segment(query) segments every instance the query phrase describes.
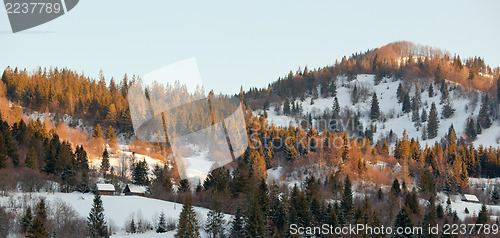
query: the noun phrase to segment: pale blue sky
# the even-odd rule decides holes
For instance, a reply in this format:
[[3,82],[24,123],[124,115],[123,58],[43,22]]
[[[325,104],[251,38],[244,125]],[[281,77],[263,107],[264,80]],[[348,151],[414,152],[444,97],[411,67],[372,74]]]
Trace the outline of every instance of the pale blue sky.
[[142,75],[168,64],[195,56],[206,88],[231,93],[238,92],[241,84],[246,89],[253,86],[262,87],[293,70],[306,65],[313,68],[332,64],[343,56],[381,46],[394,41],[405,40],[441,48],[465,57],[482,56],[492,66],[500,66],[500,32],[497,27],[500,22],[500,1],[293,1],[287,0],[265,1],[175,1],[81,0],[75,8],[65,15],[46,24],[20,33],[12,34],[5,11],[0,9],[0,67],[11,66],[32,69],[36,67],[67,67],[95,77],[101,68],[108,80],[111,76],[121,79],[124,73]]

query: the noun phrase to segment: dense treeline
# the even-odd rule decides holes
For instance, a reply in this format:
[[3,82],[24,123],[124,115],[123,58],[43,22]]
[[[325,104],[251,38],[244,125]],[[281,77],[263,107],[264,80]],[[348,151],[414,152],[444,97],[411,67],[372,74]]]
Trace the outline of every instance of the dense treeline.
[[36,111],[68,114],[79,118],[83,118],[89,120],[94,125],[99,123],[113,126],[122,132],[129,133],[133,132],[132,124],[126,99],[129,85],[135,81],[135,76],[130,82],[126,74],[122,80],[118,85],[112,77],[107,87],[104,77],[101,72],[98,80],[92,79],[67,69],[61,69],[56,68],[48,70],[44,69],[39,69],[31,73],[24,70],[14,69],[8,68],[3,71],[2,80],[6,87],[6,92],[7,96],[11,101],[18,102],[23,106]]
[[416,45],[410,42],[395,42],[382,47],[362,53],[357,53],[348,58],[344,56],[340,62],[336,61],[334,65],[311,70],[306,67],[294,73],[290,71],[288,75],[272,83],[266,88],[261,89],[253,88],[244,93],[248,103],[253,109],[269,107],[269,102],[282,101],[287,97],[293,100],[298,98],[303,99],[309,96],[314,98],[321,97],[334,97],[335,85],[337,76],[344,75],[350,80],[354,79],[357,74],[374,74],[376,83],[380,82],[384,77],[393,77],[406,80],[425,79],[435,79],[438,84],[445,79],[462,85],[467,88],[494,94],[496,81],[499,77],[500,71],[498,67],[493,69],[485,64],[484,60],[479,57],[462,60],[459,55],[452,56],[447,52],[425,46]]
[[53,176],[56,180],[61,181],[63,191],[73,191],[78,190],[84,192],[89,190],[88,180],[87,178],[89,169],[87,153],[82,145],[77,145],[75,150],[69,141],[61,141],[58,135],[55,131],[47,131],[46,127],[39,119],[35,121],[31,120],[27,125],[22,119],[10,126],[6,122],[2,120],[0,115],[1,136],[0,134],[0,169],[26,167],[32,170],[37,175],[36,171],[43,172],[48,175]]

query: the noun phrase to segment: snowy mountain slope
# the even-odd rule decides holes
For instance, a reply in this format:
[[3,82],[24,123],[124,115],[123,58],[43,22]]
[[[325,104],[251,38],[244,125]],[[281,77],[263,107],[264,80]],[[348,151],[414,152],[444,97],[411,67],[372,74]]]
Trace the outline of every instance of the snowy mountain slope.
[[[402,113],[402,104],[398,103],[396,93],[400,81],[384,78],[380,84],[374,85],[374,75],[361,74],[355,79],[349,82],[345,76],[339,76],[337,82],[337,97],[342,111],[348,109],[355,112],[359,110],[361,114],[361,122],[366,129],[370,122],[369,116],[371,105],[371,94],[376,91],[379,103],[381,114],[385,116],[386,121],[377,123],[377,131],[374,135],[375,142],[387,135],[391,130],[400,138],[405,130],[410,138],[415,138],[419,140],[422,146],[434,144],[447,134],[450,126],[453,125],[458,136],[465,134],[465,126],[468,118],[472,117],[476,120],[481,104],[481,95],[474,91],[465,96],[456,89],[449,92],[449,97],[453,106],[456,111],[452,117],[447,119],[442,117],[441,113],[444,104],[440,104],[441,93],[438,86],[434,85],[434,96],[429,98],[427,86],[421,86],[422,91],[421,94],[422,107],[426,110],[428,116],[432,102],[436,104],[439,117],[439,122],[438,137],[431,139],[422,140],[422,126],[417,130],[412,121],[412,113]],[[331,111],[334,102],[334,98],[316,98],[313,105],[310,104],[311,96],[302,101],[295,101],[301,105],[303,115],[309,113],[313,116],[321,116],[326,110]],[[479,135],[474,144],[476,147],[482,145],[486,147],[493,146],[500,146],[500,124],[495,121],[489,129],[483,129],[483,133]],[[287,126],[291,123],[296,126],[299,122],[296,118],[276,113],[274,104],[268,111],[268,122],[277,126]],[[353,105],[351,98],[351,93],[354,85],[368,90],[370,96],[365,101],[361,101]],[[415,85],[410,88],[406,88],[412,97],[415,92]],[[257,115],[262,113],[262,110],[257,110],[253,113]],[[313,125],[317,123],[313,119]]]
[[[164,212],[167,221],[172,220],[177,221],[182,208],[182,200],[177,203],[136,196],[101,196],[103,203],[105,216],[109,224],[116,227],[118,235],[125,235],[125,226],[133,217],[136,221],[141,220],[149,222],[153,225],[157,223],[157,220],[161,212]],[[85,220],[92,206],[94,194],[84,194],[75,192],[73,193],[36,193],[32,194],[33,198],[39,197],[45,198],[48,206],[55,203],[57,200],[61,200],[69,205]],[[9,197],[0,197],[0,204],[5,207],[10,208],[18,208],[15,210],[21,214],[23,212],[21,208],[24,200],[23,197],[28,194],[16,193]],[[199,219],[204,223],[209,210],[205,208],[194,207],[195,212],[199,213]],[[225,215],[225,221],[232,221],[232,215]],[[175,232],[169,232],[166,237],[172,237]],[[144,233],[151,235],[143,237],[156,237],[151,233]],[[32,201],[37,203],[38,199],[32,199]],[[131,237],[142,237],[140,235]],[[165,237],[164,233],[162,237]]]

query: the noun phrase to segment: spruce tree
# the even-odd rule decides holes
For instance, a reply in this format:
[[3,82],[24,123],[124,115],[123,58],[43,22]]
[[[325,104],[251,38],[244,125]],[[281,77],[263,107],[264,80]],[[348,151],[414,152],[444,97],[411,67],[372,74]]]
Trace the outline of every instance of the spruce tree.
[[354,207],[352,190],[350,181],[349,176],[347,176],[344,182],[344,186],[342,195],[341,206],[345,219],[349,222],[353,215],[353,211]]
[[232,222],[231,228],[230,235],[231,238],[243,238],[245,237],[244,224],[244,219],[241,208],[238,206],[235,214],[234,219]]
[[177,226],[177,230],[175,236],[177,238],[201,238],[199,231],[198,223],[197,219],[196,214],[192,206],[192,199],[190,194],[188,193],[185,198],[182,210],[179,217],[179,221]]
[[[406,228],[413,228],[414,224],[412,221],[410,214],[410,213],[405,205],[398,213],[396,216],[394,223],[394,227],[397,228],[403,228],[403,230]],[[412,235],[408,234],[398,234],[393,237],[400,237],[402,238],[413,237]]]
[[136,226],[134,218],[133,217],[128,225],[127,229],[127,233],[132,233],[132,234],[137,232],[137,226]]
[[283,114],[285,115],[289,115],[290,113],[290,99],[289,101],[288,97],[286,97],[283,105]]
[[110,168],[109,155],[107,149],[104,149],[104,151],[102,155],[101,170],[102,174],[103,173],[105,177],[107,173]]
[[263,215],[262,210],[261,204],[259,203],[260,199],[258,198],[256,194],[254,194],[250,199],[248,207],[247,214],[245,222],[245,233],[247,237],[266,237],[265,227],[265,223]]
[[409,113],[411,110],[411,103],[410,98],[408,93],[405,93],[403,97],[402,104],[402,111],[405,113]]
[[205,223],[205,230],[208,235],[209,233],[209,237],[214,238],[221,238],[225,237],[224,230],[226,229],[224,229],[226,222],[224,218],[224,214],[222,213],[220,200],[219,201],[215,199],[212,202],[212,210],[209,211],[207,215],[207,219]]
[[111,145],[115,145],[117,142],[117,141],[114,129],[113,128],[110,124],[109,126],[106,133],[106,138],[109,142]]
[[167,232],[167,227],[165,218],[165,214],[162,212],[161,211],[159,218],[158,224],[156,230],[157,233],[163,233]]
[[489,112],[488,107],[488,103],[489,99],[488,95],[487,95],[483,97],[482,104],[479,112],[478,119],[477,118],[479,125],[480,123],[481,128],[486,129],[490,127],[492,123],[491,121]]
[[446,102],[443,107],[442,112],[442,114],[444,118],[448,118],[452,117],[455,111],[455,110],[449,101],[446,101]]
[[488,211],[486,206],[485,203],[483,203],[480,212],[478,214],[477,221],[476,219],[476,224],[487,224],[489,219]]
[[94,130],[93,135],[94,138],[103,138],[102,129],[100,125],[101,124],[97,124]]
[[31,225],[28,230],[28,234],[27,237],[30,238],[49,238],[49,234],[47,230],[46,229],[45,225],[47,218],[47,214],[45,204],[45,200],[41,199],[37,206],[35,214],[36,214]]
[[405,95],[406,93],[401,83],[399,83],[399,85],[397,89],[396,95],[397,97],[398,103],[402,103]]
[[374,92],[373,94],[371,107],[370,114],[370,118],[373,120],[375,120],[379,118],[380,116],[380,111],[379,104],[376,93]]
[[87,218],[87,227],[92,238],[93,237],[94,238],[109,237],[107,224],[104,215],[104,209],[102,201],[100,195],[96,193],[93,200],[93,204],[88,217]]
[[25,163],[26,167],[36,170],[38,170],[38,155],[34,147],[31,147],[31,148],[27,154],[26,153]]
[[32,208],[28,206],[22,218],[21,219],[21,229],[23,233],[26,233],[30,227],[33,219],[31,209]]
[[429,115],[428,123],[427,128],[427,137],[430,139],[437,137],[438,133],[438,128],[439,124],[437,110],[435,103],[432,103],[431,108]]
[[430,84],[428,90],[428,94],[429,98],[432,98],[434,95],[434,89],[432,84]]
[[473,118],[468,118],[466,125],[465,132],[466,136],[472,140],[475,140],[477,137],[476,127],[476,123],[475,123]]
[[393,182],[391,189],[391,192],[397,197],[401,195],[401,189],[400,184],[398,179],[396,178]]
[[134,183],[134,184],[141,185],[147,185],[149,182],[147,174],[148,174],[148,165],[144,158],[142,161],[139,161],[134,164],[134,167],[132,172]]

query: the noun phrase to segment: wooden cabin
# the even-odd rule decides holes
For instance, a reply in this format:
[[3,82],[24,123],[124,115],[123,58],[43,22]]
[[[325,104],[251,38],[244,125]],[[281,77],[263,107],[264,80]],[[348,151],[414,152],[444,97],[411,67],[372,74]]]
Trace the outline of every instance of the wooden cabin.
[[111,196],[115,194],[115,188],[113,184],[96,184],[96,193],[100,195],[111,195]]
[[135,196],[145,196],[147,192],[147,188],[146,186],[142,186],[130,184],[129,185],[128,183],[123,192],[124,194],[130,196],[130,195]]

